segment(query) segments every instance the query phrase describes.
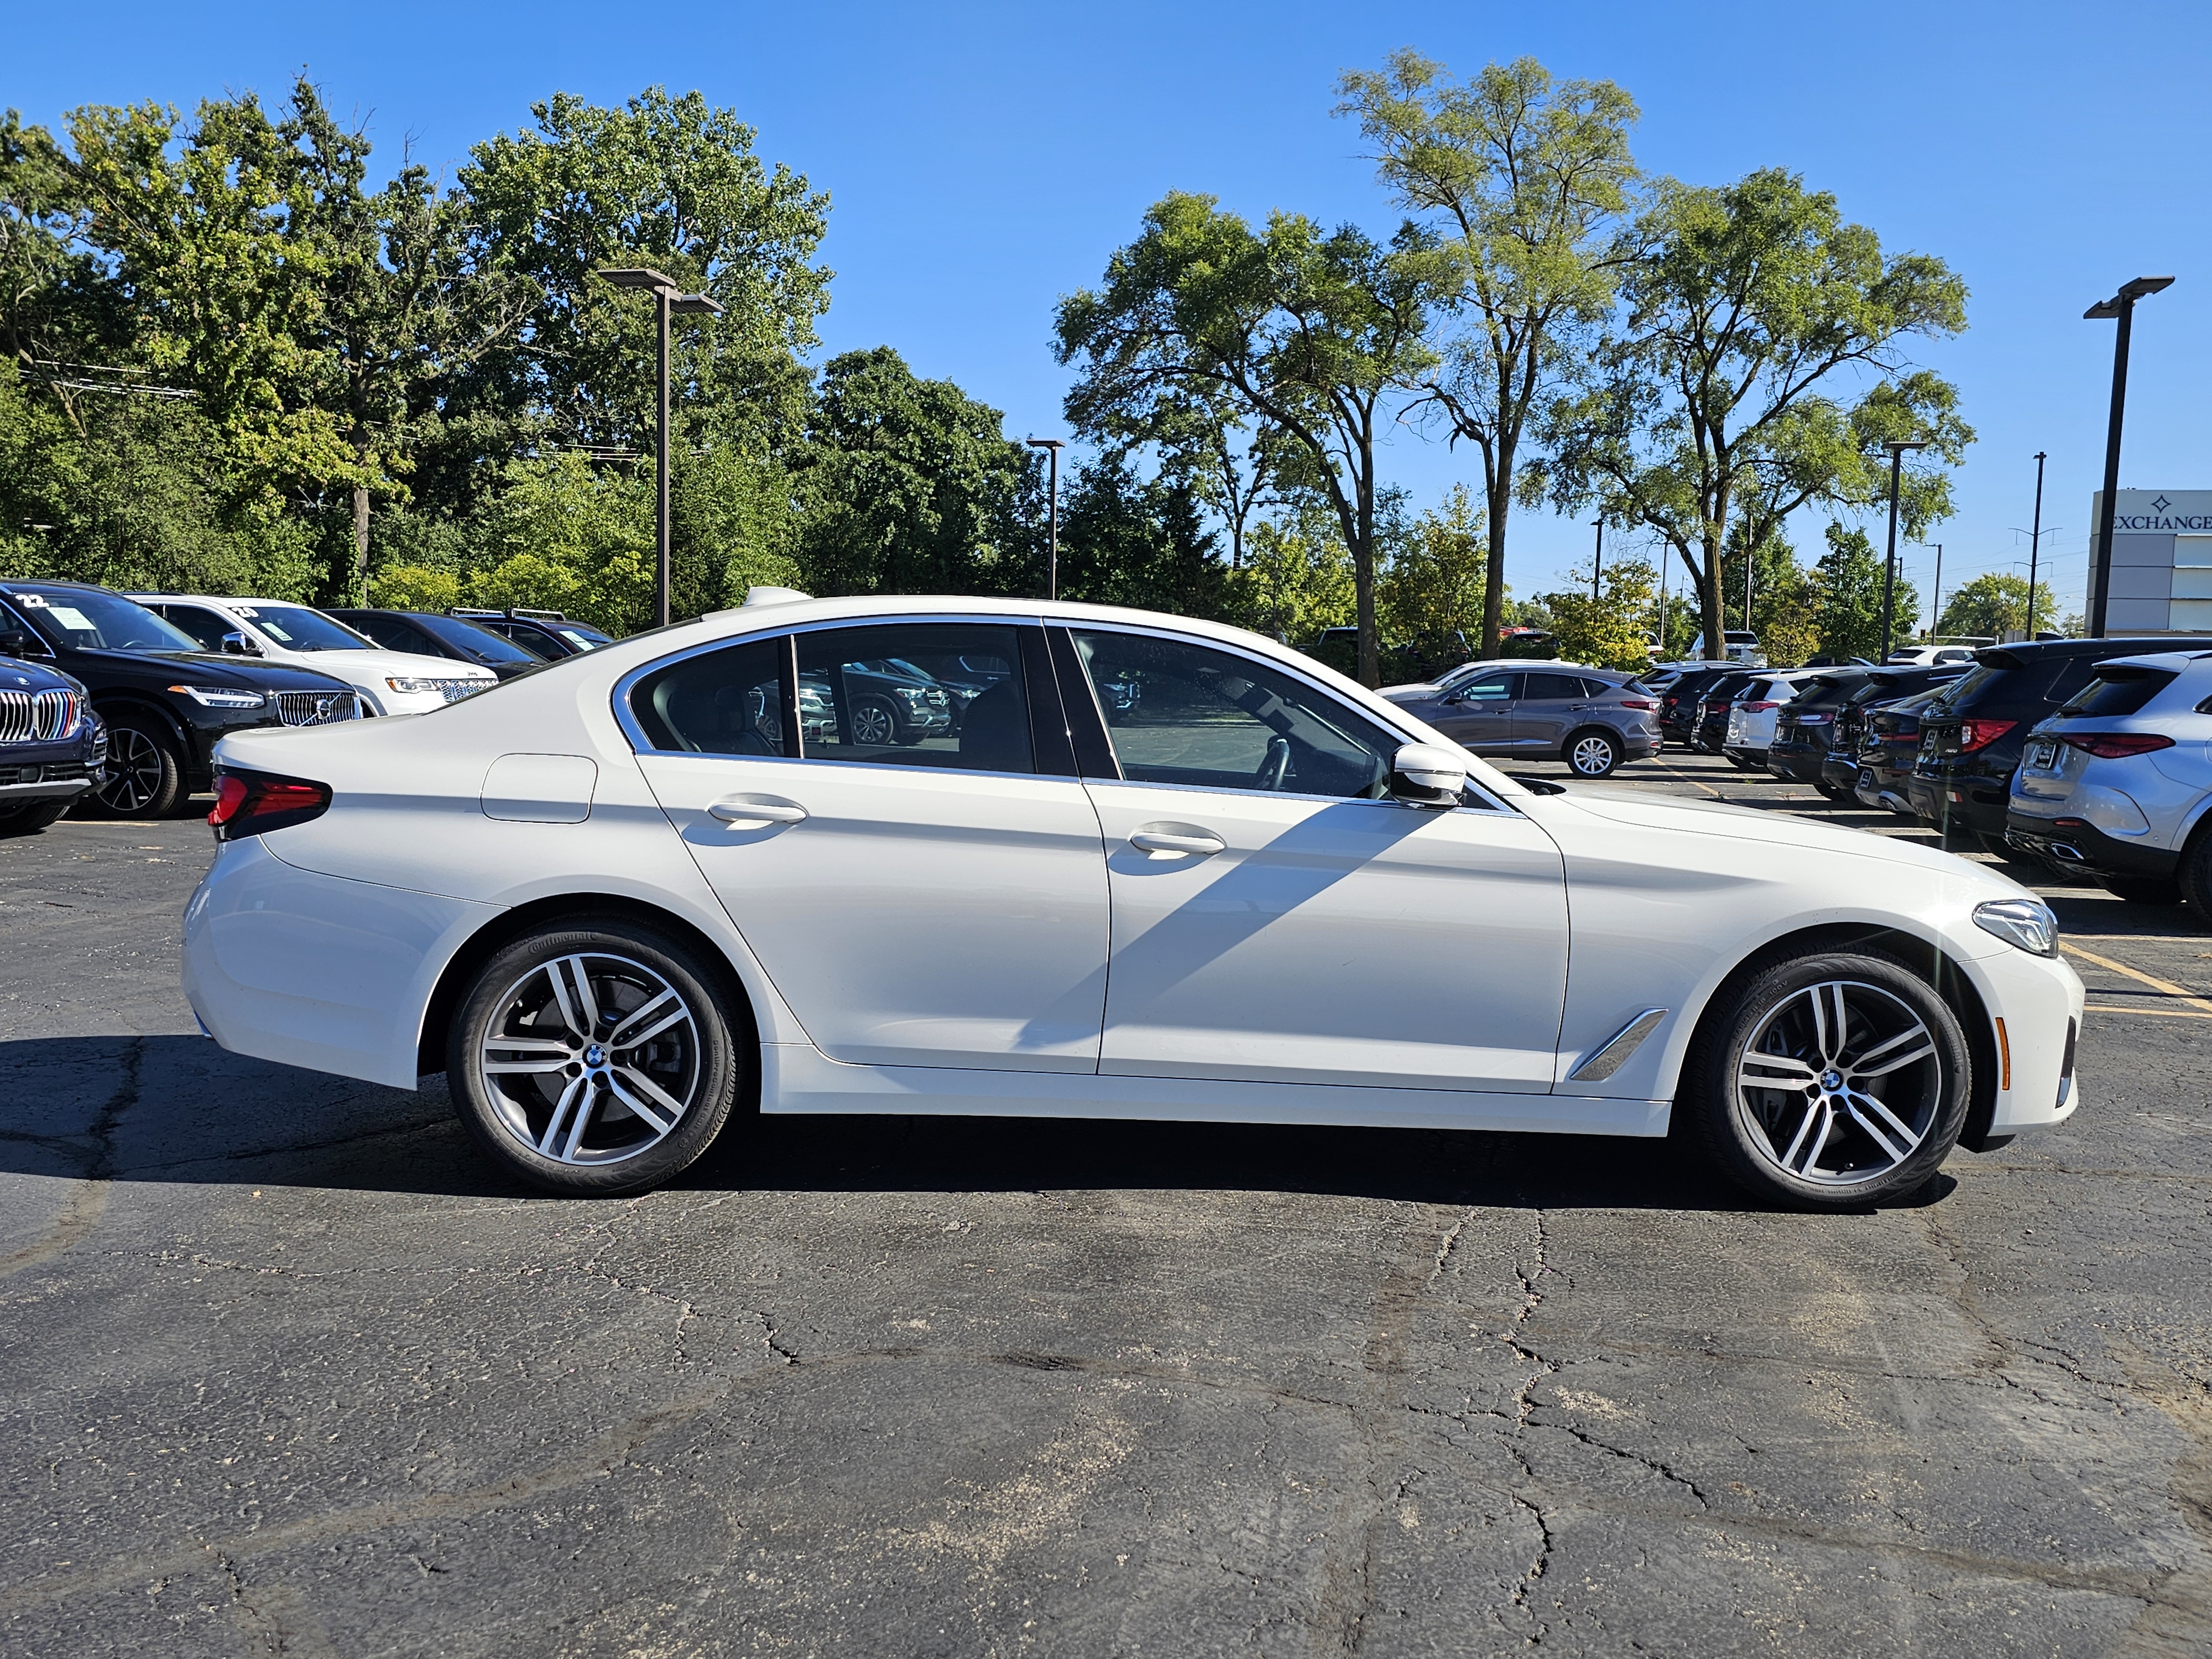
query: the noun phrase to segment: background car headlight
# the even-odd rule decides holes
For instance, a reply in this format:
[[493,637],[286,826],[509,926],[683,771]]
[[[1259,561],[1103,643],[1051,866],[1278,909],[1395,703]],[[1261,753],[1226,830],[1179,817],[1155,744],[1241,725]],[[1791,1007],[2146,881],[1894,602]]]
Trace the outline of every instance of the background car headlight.
[[2057,955],[2058,925],[2051,910],[2039,900],[2023,898],[1987,902],[1975,907],[1972,920],[1984,931],[2022,950],[2044,957]]
[[203,687],[179,684],[166,688],[172,693],[186,696],[203,707],[240,709],[261,707],[266,700],[263,693],[231,688]]

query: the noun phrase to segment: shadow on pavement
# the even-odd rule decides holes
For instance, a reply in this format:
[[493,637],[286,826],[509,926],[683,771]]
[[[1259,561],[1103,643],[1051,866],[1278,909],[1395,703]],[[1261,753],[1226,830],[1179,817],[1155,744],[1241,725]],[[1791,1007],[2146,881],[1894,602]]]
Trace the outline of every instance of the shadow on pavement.
[[[1601,1137],[1414,1130],[871,1115],[744,1119],[676,1184],[695,1191],[972,1191],[1087,1188],[1274,1190],[1400,1201],[1514,1206],[1740,1211],[1759,1208],[1676,1143]],[[217,1184],[255,1182],[462,1197],[533,1197],[481,1156],[453,1116],[440,1077],[413,1094],[232,1055],[197,1036],[24,1039],[0,1043],[0,1174]]]

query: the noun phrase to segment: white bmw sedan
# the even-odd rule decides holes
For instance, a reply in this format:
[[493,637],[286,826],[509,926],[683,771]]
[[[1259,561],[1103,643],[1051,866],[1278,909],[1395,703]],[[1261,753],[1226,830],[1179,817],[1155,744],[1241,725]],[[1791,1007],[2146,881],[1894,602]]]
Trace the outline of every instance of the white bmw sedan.
[[1988,868],[1900,841],[1713,805],[1510,781],[1378,697],[1294,652],[1233,628],[1065,603],[888,598],[760,604],[630,638],[419,717],[235,733],[221,745],[216,861],[186,909],[184,986],[204,1027],[229,1050],[402,1087],[442,1068],[460,1116],[492,1157],[532,1182],[567,1194],[627,1194],[669,1179],[742,1114],[998,1114],[1692,1136],[1734,1177],[1766,1199],[1807,1206],[1861,1205],[1917,1188],[1959,1142],[1982,1150],[2069,1115],[2082,994],[2042,902]]

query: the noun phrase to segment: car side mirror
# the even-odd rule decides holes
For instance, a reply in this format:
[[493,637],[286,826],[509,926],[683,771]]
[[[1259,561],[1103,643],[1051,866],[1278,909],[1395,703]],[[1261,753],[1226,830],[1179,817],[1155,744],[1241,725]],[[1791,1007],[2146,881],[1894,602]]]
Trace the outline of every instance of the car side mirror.
[[11,629],[0,634],[0,654],[19,657],[27,654],[31,648],[31,636],[21,629]]
[[222,653],[245,656],[259,654],[243,631],[232,631],[221,635],[220,647]]
[[1408,744],[1399,748],[1394,756],[1389,781],[1392,796],[1404,804],[1427,808],[1449,808],[1459,805],[1467,776],[1464,761],[1454,751],[1427,744]]

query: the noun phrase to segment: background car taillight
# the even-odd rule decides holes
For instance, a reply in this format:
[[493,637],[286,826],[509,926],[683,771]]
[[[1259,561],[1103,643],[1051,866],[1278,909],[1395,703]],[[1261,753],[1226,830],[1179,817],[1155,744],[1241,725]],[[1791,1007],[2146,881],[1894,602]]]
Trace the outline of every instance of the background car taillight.
[[2174,740],[2169,737],[2151,733],[2124,732],[2121,733],[2075,733],[2057,734],[2059,741],[2098,758],[2118,758],[2132,757],[2174,746]]
[[323,814],[331,802],[331,790],[325,783],[252,772],[224,772],[217,780],[216,805],[207,818],[219,841],[235,840],[307,822]]
[[1644,699],[1624,698],[1617,706],[1629,709],[1648,711],[1656,708],[1658,705],[1654,701]]
[[1780,708],[1780,703],[1774,701],[1751,701],[1735,705],[1741,710],[1747,714],[1767,712]]
[[1972,752],[1996,740],[2016,726],[2016,721],[1969,717],[1960,720],[1959,749],[1961,753]]
[[1795,723],[1802,726],[1829,723],[1835,718],[1832,713],[1802,713],[1794,717]]

